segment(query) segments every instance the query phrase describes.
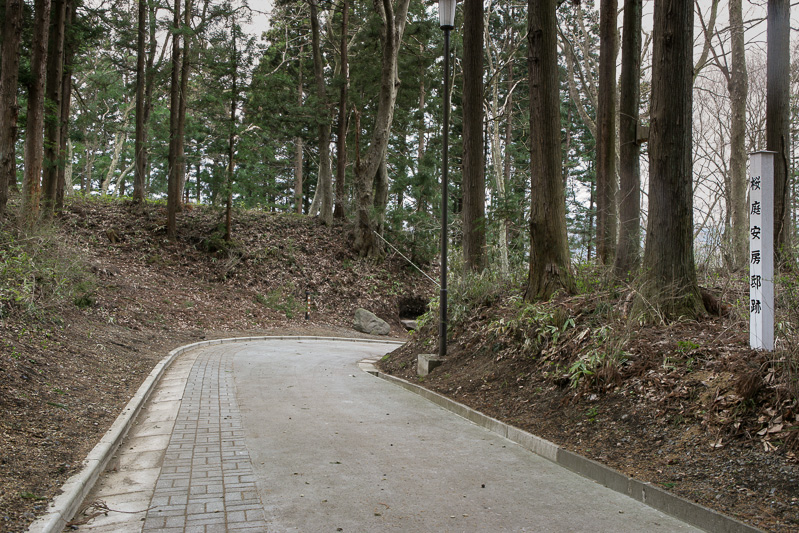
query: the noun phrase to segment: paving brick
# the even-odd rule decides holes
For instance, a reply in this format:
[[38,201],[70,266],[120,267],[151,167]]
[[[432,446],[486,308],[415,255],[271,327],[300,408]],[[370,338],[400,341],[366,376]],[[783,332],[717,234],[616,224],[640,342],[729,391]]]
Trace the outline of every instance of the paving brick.
[[232,376],[232,357],[209,351],[200,354],[191,368],[153,498],[142,531],[174,531],[208,533],[228,530],[262,532],[267,530],[263,508],[258,495],[249,454],[245,446],[240,414],[234,393],[235,387]]
[[185,516],[175,516],[171,517],[167,517],[165,521],[165,527],[169,528],[170,527],[181,528],[185,527],[186,520]]

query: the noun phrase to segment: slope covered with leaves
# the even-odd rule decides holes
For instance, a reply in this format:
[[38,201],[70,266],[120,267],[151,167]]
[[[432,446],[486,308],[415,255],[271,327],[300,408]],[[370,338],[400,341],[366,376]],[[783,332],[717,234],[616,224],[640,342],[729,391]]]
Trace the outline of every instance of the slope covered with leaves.
[[450,345],[445,363],[423,379],[416,376],[416,354],[437,352],[437,309],[420,321],[423,325],[408,344],[383,359],[382,370],[411,380],[485,413],[610,466],[640,480],[652,482],[683,497],[770,531],[796,531],[799,527],[799,387],[796,379],[799,360],[791,327],[796,321],[790,278],[782,283],[778,316],[781,324],[779,351],[769,355],[749,350],[747,312],[748,290],[741,282],[711,291],[723,298],[722,316],[658,325],[631,324],[627,314],[633,295],[628,289],[603,290],[600,272],[585,274],[582,294],[535,306],[523,302],[520,281],[501,281],[488,274],[455,281],[450,292]]
[[[180,214],[178,240],[170,243],[165,236],[165,209],[159,205],[74,199],[52,226],[22,233],[8,220],[0,229],[0,459],[0,531],[24,531],[68,477],[78,470],[84,456],[98,441],[155,364],[174,347],[203,339],[255,334],[293,334],[363,336],[351,328],[353,313],[359,307],[367,308],[390,322],[393,337],[406,337],[399,320],[400,309],[417,306],[433,292],[429,283],[391,254],[383,264],[360,259],[350,251],[346,226],[325,227],[306,217],[251,211],[235,213],[232,243],[222,240],[221,213],[210,208],[193,208]],[[305,320],[305,290],[310,291],[312,302],[310,320]]]

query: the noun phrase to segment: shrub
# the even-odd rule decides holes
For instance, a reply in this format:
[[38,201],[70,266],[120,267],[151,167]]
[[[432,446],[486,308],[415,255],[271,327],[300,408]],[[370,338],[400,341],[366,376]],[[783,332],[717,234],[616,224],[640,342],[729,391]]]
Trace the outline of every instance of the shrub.
[[69,302],[85,307],[93,301],[94,281],[87,271],[82,255],[70,248],[52,226],[39,227],[26,232],[7,226],[0,230],[0,311],[17,308],[30,312],[57,306]]

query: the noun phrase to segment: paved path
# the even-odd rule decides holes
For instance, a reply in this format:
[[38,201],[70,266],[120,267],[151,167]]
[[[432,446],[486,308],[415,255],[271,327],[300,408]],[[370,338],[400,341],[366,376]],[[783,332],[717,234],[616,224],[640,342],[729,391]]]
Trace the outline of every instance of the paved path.
[[87,502],[95,502],[95,509],[106,510],[80,529],[120,533],[147,531],[182,532],[249,531],[349,532],[650,531],[697,531],[629,498],[576,475],[401,388],[358,370],[357,361],[393,350],[395,345],[303,340],[272,340],[206,347],[183,355],[170,369],[120,451],[113,469],[104,476]]

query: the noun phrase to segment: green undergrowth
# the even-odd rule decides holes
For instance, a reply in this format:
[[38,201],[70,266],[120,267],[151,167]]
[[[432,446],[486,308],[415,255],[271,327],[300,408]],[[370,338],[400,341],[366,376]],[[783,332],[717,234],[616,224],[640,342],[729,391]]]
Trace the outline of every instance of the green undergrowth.
[[16,310],[34,314],[56,307],[72,304],[82,308],[93,305],[95,284],[93,277],[86,267],[86,262],[82,254],[65,244],[65,238],[52,224],[42,223],[33,228],[22,228],[6,221],[0,228],[0,314],[6,314]]
[[287,285],[271,290],[264,294],[258,294],[254,297],[256,302],[274,311],[282,313],[289,319],[299,315],[303,309],[303,302],[295,295],[297,291],[292,285]]
[[[624,348],[630,336],[630,327],[620,314],[618,303],[625,287],[605,283],[609,275],[604,269],[589,265],[580,265],[574,269],[577,295],[558,294],[548,301],[528,302],[523,298],[527,272],[523,267],[505,275],[495,271],[451,276],[448,298],[448,330],[451,339],[475,336],[479,352],[496,361],[519,359],[536,362],[543,373],[554,374],[574,388],[602,389],[615,383],[621,367],[629,361]],[[431,303],[428,312],[419,319],[419,336],[436,337],[440,303],[437,297]]]

